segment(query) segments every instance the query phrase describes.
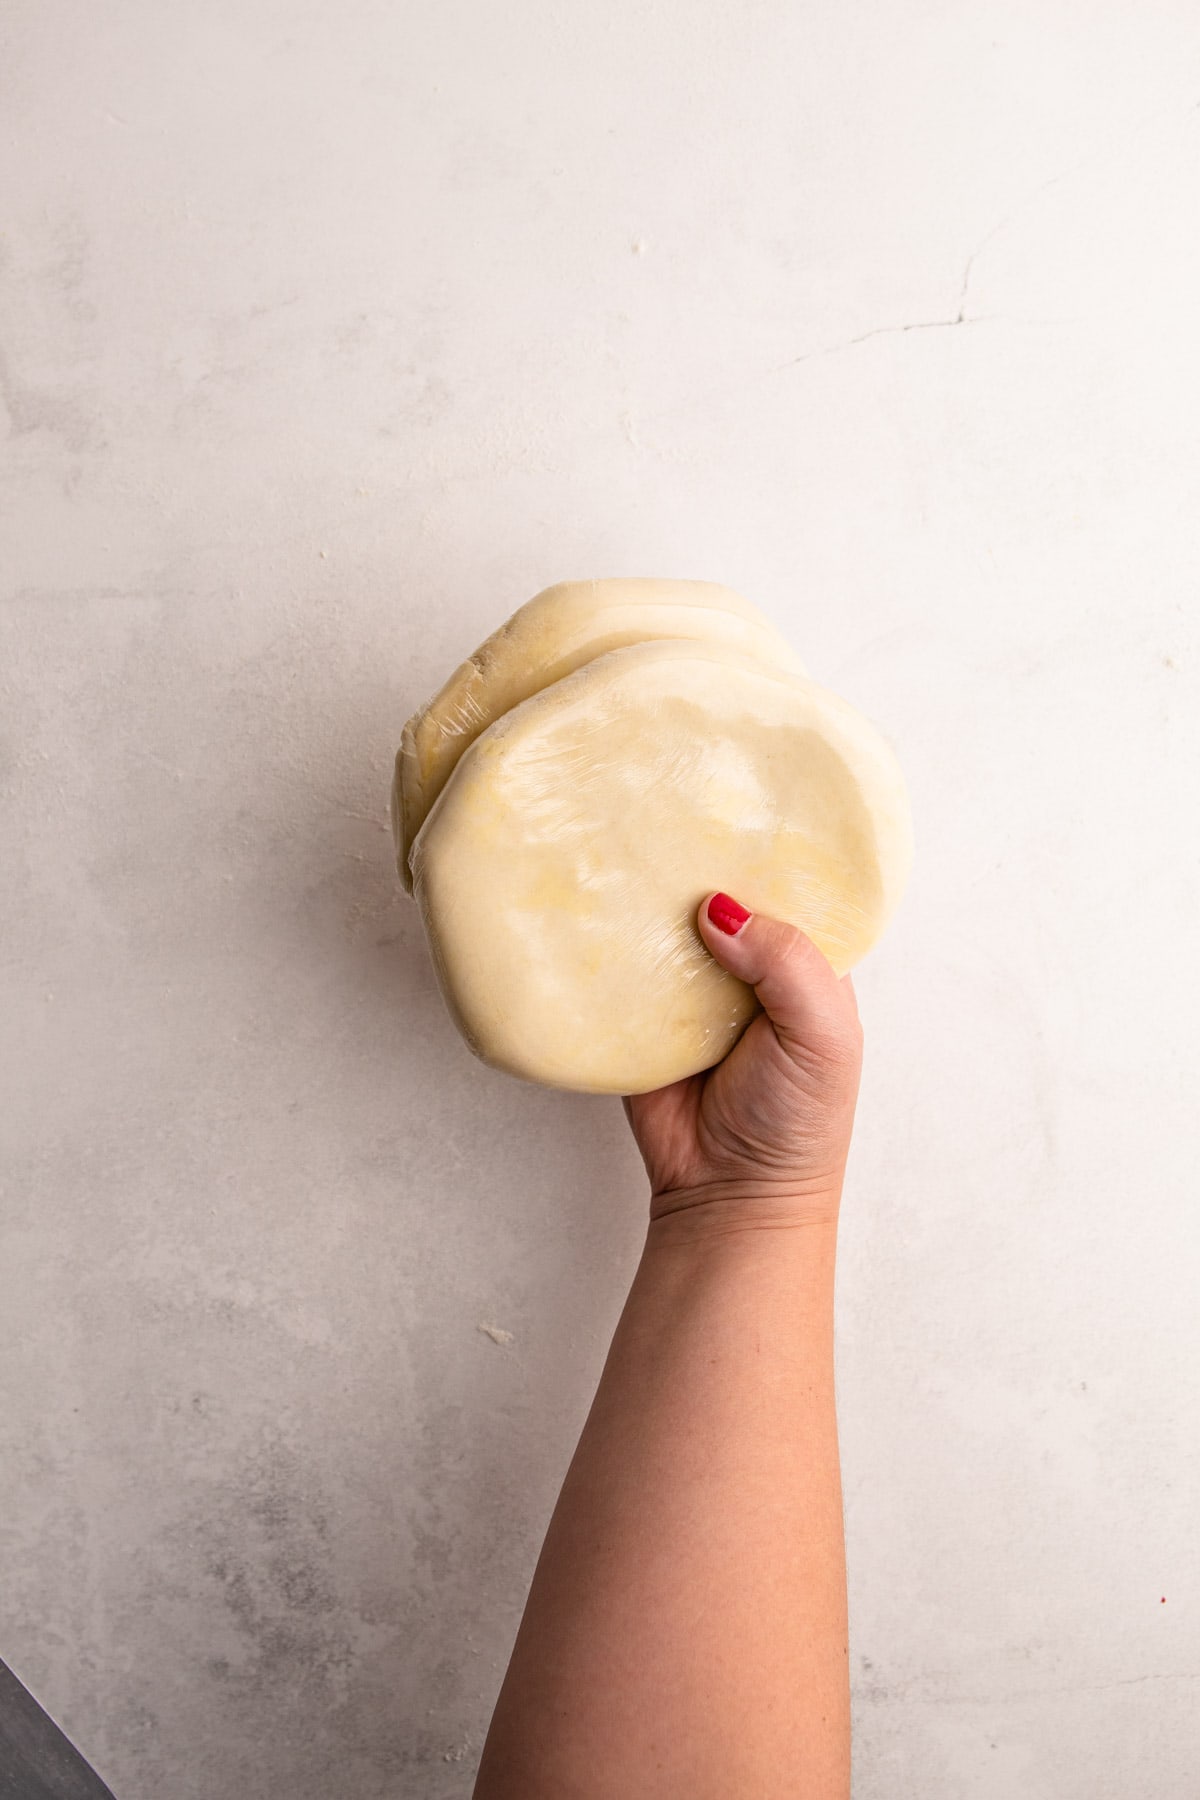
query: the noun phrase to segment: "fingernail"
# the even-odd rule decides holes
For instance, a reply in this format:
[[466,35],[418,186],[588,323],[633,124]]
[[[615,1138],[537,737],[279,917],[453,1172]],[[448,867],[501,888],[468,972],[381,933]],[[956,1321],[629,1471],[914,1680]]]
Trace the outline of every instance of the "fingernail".
[[751,915],[749,911],[727,894],[717,892],[709,902],[707,910],[708,919],[719,929],[729,935],[736,935]]

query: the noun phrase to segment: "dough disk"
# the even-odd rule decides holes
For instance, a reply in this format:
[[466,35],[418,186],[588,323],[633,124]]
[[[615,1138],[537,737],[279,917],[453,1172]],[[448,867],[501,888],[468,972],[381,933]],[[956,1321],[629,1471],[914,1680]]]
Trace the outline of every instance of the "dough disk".
[[754,993],[715,964],[695,930],[695,911],[707,891],[723,887],[750,907],[799,924],[841,973],[852,967],[879,937],[906,881],[912,854],[908,802],[896,759],[874,728],[843,701],[810,681],[708,642],[646,642],[606,652],[502,715],[465,752],[429,814],[411,853],[414,883],[444,997],[467,1042],[486,1062],[526,1079],[583,1092],[644,1092],[712,1065],[724,1056],[758,1007]]
[[397,756],[392,793],[392,821],[400,878],[411,892],[410,851],[421,825],[464,751],[490,724],[508,710],[595,657],[619,647],[653,639],[705,639],[802,674],[805,668],[790,646],[758,609],[731,589],[709,582],[641,579],[557,583],[524,605],[455,671],[435,697],[406,724]]

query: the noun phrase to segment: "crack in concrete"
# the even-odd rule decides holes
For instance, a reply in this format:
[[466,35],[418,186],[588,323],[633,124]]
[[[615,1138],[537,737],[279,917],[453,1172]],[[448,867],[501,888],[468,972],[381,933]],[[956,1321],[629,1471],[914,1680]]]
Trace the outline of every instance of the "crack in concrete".
[[977,259],[991,239],[1009,223],[1011,214],[990,230],[968,257],[961,279],[957,310],[953,317],[915,321],[894,325],[879,326],[840,342],[804,353],[782,366],[788,368],[856,346],[878,336],[903,334],[914,331],[947,329],[984,322],[994,315],[980,314],[968,315],[966,311],[972,270]]
[[[1045,193],[1082,169],[1114,152],[1139,135],[1147,124],[1157,122],[1159,115],[1157,111],[1123,136],[1116,145],[1110,144],[1077,160],[1034,188],[988,231],[968,257],[961,280],[957,310],[953,317],[917,321],[876,327],[848,339],[804,353],[780,366],[775,373],[856,346],[881,335],[899,335],[914,331],[947,329],[979,323],[999,316],[983,314],[968,315],[966,309],[971,275],[975,262],[989,243],[1010,225]],[[1187,116],[1200,109],[1200,101],[1188,101]]]

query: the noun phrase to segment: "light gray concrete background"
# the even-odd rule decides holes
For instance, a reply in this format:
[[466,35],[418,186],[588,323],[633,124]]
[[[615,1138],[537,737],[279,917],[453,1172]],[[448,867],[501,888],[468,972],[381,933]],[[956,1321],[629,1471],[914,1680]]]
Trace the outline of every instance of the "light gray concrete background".
[[405,716],[515,606],[552,579],[623,573],[717,578],[760,602],[822,678],[882,724],[911,778],[920,854],[903,913],[858,978],[870,1045],[838,1274],[839,1382],[851,1586],[856,1800],[1194,1800],[1199,1788],[1197,977],[1200,18],[1191,2],[619,0],[608,6],[334,0],[7,0],[0,17],[2,458],[3,1186],[0,1650],[127,1800],[443,1800],[466,1795],[538,1548],[638,1252],[646,1200],[618,1103],[536,1091],[474,1063],[445,1018],[385,830],[389,763]]

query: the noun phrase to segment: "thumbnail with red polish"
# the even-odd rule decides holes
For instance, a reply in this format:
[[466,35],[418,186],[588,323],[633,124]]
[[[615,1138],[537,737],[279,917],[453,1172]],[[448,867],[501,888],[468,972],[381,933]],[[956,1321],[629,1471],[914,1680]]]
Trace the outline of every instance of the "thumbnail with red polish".
[[735,936],[751,915],[749,911],[727,894],[717,892],[709,902],[707,910],[709,920],[723,932]]

